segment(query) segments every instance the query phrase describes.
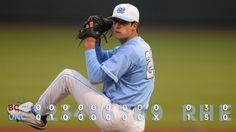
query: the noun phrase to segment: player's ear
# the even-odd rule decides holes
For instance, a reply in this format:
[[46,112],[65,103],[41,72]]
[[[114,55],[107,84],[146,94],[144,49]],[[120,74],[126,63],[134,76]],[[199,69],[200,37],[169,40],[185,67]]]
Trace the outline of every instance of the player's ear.
[[136,30],[138,33],[138,29],[139,23],[135,22],[131,23],[131,25],[132,26],[134,31]]

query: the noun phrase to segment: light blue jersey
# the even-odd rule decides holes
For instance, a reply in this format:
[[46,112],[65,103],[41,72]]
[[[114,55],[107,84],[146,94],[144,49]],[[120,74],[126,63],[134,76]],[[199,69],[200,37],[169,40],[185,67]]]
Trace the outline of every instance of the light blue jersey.
[[149,45],[140,37],[136,37],[129,40],[125,43],[119,47],[109,51],[103,51],[100,46],[96,45],[96,51],[97,59],[101,65],[101,69],[112,79],[105,79],[103,82],[103,93],[113,102],[121,105],[126,104],[130,109],[139,105],[143,105],[143,108],[147,109],[148,107],[149,100],[154,88],[154,79],[155,81],[154,72],[154,68],[153,64],[152,53]]

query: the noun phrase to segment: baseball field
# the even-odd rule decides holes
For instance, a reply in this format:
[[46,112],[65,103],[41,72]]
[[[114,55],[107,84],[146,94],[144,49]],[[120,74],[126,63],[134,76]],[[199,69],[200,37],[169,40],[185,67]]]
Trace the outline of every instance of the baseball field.
[[[147,111],[146,120],[146,131],[167,131],[206,132],[211,131],[218,132],[225,131],[236,132],[236,29],[229,28],[209,27],[144,27],[140,26],[140,34],[152,48],[154,60],[156,78],[155,83],[155,89],[150,100],[150,107]],[[34,131],[24,124],[13,121],[8,118],[6,109],[9,104],[20,103],[28,101],[36,102],[39,97],[52,81],[63,69],[68,68],[74,69],[87,77],[84,56],[84,49],[82,45],[78,48],[79,42],[76,38],[80,26],[69,25],[37,24],[6,24],[2,23],[0,26],[0,93],[0,130],[9,131]],[[74,115],[78,106],[70,95],[66,100],[62,101],[57,107],[57,111],[54,115],[56,121],[49,121],[48,126],[48,131],[100,131],[86,116],[84,121],[79,120]],[[193,116],[195,121],[191,120],[187,121],[183,120],[184,111],[184,106],[188,104],[195,108],[195,112]],[[210,106],[211,116],[211,120],[201,120],[201,105],[206,106]],[[63,113],[61,105],[65,104],[70,105],[69,112],[71,117],[68,121],[61,120]],[[162,108],[162,113],[159,117],[159,120],[153,120],[154,115],[152,114],[151,107],[157,104]],[[104,48],[108,49],[119,45],[119,43],[115,38],[110,38],[107,43],[103,43]],[[221,106],[224,105],[228,108],[222,111],[226,113],[225,120],[221,120],[222,112]],[[103,87],[99,84],[99,88]]]

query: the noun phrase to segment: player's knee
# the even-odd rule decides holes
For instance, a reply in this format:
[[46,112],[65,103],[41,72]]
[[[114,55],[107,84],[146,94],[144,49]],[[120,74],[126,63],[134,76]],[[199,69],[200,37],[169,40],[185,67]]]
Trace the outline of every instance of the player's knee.
[[71,74],[73,70],[71,69],[66,68],[66,70],[65,68],[62,72],[62,74]]
[[80,73],[72,69],[69,69],[68,68],[64,69],[61,73],[64,75],[70,75],[79,76],[80,78],[81,74]]

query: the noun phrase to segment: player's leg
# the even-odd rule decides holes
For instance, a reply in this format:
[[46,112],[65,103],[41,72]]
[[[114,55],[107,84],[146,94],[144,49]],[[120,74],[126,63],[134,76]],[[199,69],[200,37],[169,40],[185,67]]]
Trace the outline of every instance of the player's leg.
[[105,129],[104,128],[105,132],[142,132],[144,131],[145,123],[145,119],[144,115],[142,119],[138,119],[138,114],[140,114],[143,112],[139,112],[136,108],[131,110],[131,109],[123,107],[126,105],[119,105],[114,103],[113,105],[112,103],[112,110],[111,112],[115,114],[115,117],[113,121],[107,122],[111,125],[108,124],[106,128]]
[[[97,86],[93,85],[85,78],[77,72],[73,70],[67,69],[65,69],[58,75],[45,91],[41,96],[36,104],[35,104],[33,108],[31,103],[25,103],[20,105],[18,110],[12,110],[8,108],[8,111],[11,116],[20,117],[18,116],[24,117],[20,119],[17,121],[25,122],[31,126],[35,127],[38,129],[45,129],[46,125],[46,123],[45,116],[49,110],[48,106],[52,104],[55,105],[61,101],[63,99],[70,94],[71,94],[74,99],[76,100],[77,104],[82,104],[84,109],[83,110],[86,114],[90,116],[94,113],[97,117],[97,119],[93,121],[99,126],[99,127],[103,129],[105,124],[101,118],[98,116],[101,116],[102,110],[102,106],[108,105],[111,104],[110,101],[105,95],[98,91]],[[92,111],[90,109],[93,104],[96,108],[96,110]],[[44,120],[39,120],[41,119],[37,118],[38,114],[42,116]],[[40,107],[40,110],[37,110],[38,106]],[[30,108],[32,107],[32,110]]]
[[[130,120],[122,120],[121,117],[123,113],[124,112],[120,110],[120,106],[116,104],[111,104],[110,100],[103,94],[97,90],[96,86],[91,84],[89,81],[77,72],[73,70],[68,69],[64,69],[56,78],[41,96],[36,104],[40,105],[41,107],[41,111],[40,109],[39,114],[44,115],[48,112],[48,107],[51,103],[55,105],[60,102],[59,101],[63,99],[69,94],[71,94],[78,104],[82,104],[84,107],[84,111],[89,117],[93,114],[94,114],[98,117],[94,121],[100,128],[106,131],[118,131],[116,130],[123,131],[134,130],[138,128],[133,122],[135,122],[136,121],[132,119],[134,114],[132,110],[127,110],[129,111],[128,118]],[[34,119],[34,125],[30,124],[31,126],[35,126],[41,129],[45,128],[44,123],[43,125],[41,121],[38,127],[38,121],[33,118],[33,114],[29,115],[28,113],[24,113],[30,116],[29,121],[27,119],[27,123]],[[106,116],[105,110],[105,106],[111,106],[111,110],[107,113],[114,115],[114,118],[110,120],[106,120],[104,117]],[[97,107],[95,111],[92,111],[91,108],[92,105],[94,105]]]
[[[96,114],[97,118],[98,118],[98,114],[102,111],[101,107],[107,105],[111,104],[109,99],[103,94],[98,90],[96,86],[91,84],[88,80],[76,71],[70,69],[66,69],[61,72],[41,96],[36,104],[41,106],[41,111],[40,109],[39,114],[44,115],[49,111],[48,106],[51,104],[55,105],[58,103],[68,95],[70,94],[76,100],[77,104],[79,104],[83,105],[83,111],[88,115]],[[96,106],[96,110],[92,111],[91,108],[92,104]],[[99,119],[94,122],[98,125],[103,125],[98,123],[101,122],[102,121],[98,121]]]
[[[120,105],[116,104],[112,104],[109,98],[107,98],[104,94],[99,91],[96,86],[91,84],[88,80],[76,71],[70,69],[66,69],[61,73],[60,73],[56,79],[52,83],[42,95],[39,99],[37,103],[41,106],[42,110],[40,114],[44,115],[48,111],[47,107],[51,104],[57,104],[61,100],[65,98],[69,94],[71,94],[78,104],[82,104],[84,109],[83,109],[86,114],[90,117],[92,117],[92,115],[96,115],[96,119],[94,121],[97,125],[97,126],[106,131],[135,131],[139,132],[144,127],[144,121],[138,121],[133,118],[134,114],[134,111],[129,109],[127,110],[128,112],[127,116],[128,120],[122,120],[122,115],[124,112],[120,109]],[[96,110],[92,111],[91,105],[96,105]],[[108,115],[114,116],[110,119],[105,117]],[[106,109],[106,106],[111,107]]]

